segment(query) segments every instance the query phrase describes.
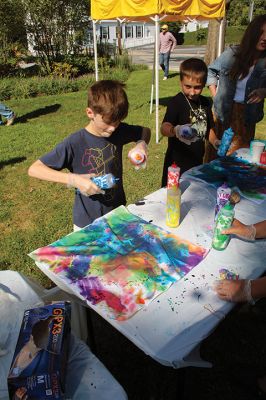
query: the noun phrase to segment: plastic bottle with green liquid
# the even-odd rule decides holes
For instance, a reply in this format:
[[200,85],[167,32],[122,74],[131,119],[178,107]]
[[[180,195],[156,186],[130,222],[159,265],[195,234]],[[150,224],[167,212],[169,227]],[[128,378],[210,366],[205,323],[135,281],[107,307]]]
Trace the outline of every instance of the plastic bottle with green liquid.
[[230,203],[228,203],[224,205],[224,206],[220,211],[217,218],[216,223],[212,244],[212,247],[217,250],[224,250],[227,246],[230,240],[230,235],[222,234],[221,231],[230,227],[231,227],[234,217],[235,212],[234,211],[234,205]]

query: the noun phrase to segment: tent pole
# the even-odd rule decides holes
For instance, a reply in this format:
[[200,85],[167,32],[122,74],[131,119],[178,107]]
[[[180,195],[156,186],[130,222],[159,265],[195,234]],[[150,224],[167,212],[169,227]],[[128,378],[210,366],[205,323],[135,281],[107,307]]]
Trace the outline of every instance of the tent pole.
[[152,113],[153,105],[154,86],[155,74],[155,47],[154,45],[153,60],[153,65],[152,80],[151,91],[150,108],[150,114]]
[[155,14],[155,97],[156,103],[155,101],[156,107],[156,143],[159,143],[159,59],[158,61],[159,53],[159,16]]
[[93,24],[93,38],[94,52],[95,70],[95,80],[97,81],[99,80],[98,71],[98,63],[97,50],[97,46],[96,29],[96,23],[99,21],[95,20],[92,20]]
[[219,22],[219,33],[218,44],[217,57],[219,57],[221,55],[223,46],[224,32],[225,25],[224,23],[224,19],[220,19]]

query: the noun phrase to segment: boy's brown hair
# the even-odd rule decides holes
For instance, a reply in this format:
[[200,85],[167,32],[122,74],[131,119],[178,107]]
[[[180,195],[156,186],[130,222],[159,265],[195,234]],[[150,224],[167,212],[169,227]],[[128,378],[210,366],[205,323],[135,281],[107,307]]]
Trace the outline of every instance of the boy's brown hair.
[[89,89],[88,94],[88,106],[92,109],[94,113],[101,115],[105,123],[112,123],[116,122],[121,121],[127,117],[129,105],[127,96],[125,90],[125,84],[115,80],[101,80],[92,85]]
[[196,58],[189,58],[181,63],[180,66],[180,80],[182,81],[185,76],[189,78],[193,78],[196,79],[204,85],[206,84],[207,77],[208,71],[207,67],[204,61],[200,59]]

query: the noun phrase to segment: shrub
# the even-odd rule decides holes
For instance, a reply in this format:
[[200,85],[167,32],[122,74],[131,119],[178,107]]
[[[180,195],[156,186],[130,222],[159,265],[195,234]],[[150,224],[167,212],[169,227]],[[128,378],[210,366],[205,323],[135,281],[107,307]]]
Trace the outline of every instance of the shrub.
[[55,62],[52,66],[52,71],[51,75],[55,77],[68,79],[73,78],[76,76],[77,76],[78,70],[78,68],[72,66],[72,65],[65,62],[63,63],[59,62]]

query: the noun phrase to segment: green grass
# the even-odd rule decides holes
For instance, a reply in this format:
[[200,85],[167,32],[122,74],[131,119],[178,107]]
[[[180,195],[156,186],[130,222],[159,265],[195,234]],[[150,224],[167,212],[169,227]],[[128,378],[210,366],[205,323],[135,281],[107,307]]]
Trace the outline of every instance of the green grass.
[[[50,282],[39,270],[27,255],[31,251],[54,241],[72,230],[72,205],[74,192],[60,185],[29,178],[27,174],[27,169],[38,157],[51,149],[64,138],[87,123],[85,112],[87,94],[85,90],[80,92],[18,100],[14,100],[7,102],[16,113],[18,118],[15,125],[8,127],[0,127],[1,154],[0,165],[0,226],[2,239],[0,261],[0,270],[13,269],[35,278],[42,284],[49,288]],[[124,158],[124,182],[128,203],[133,202],[137,199],[144,196],[160,187],[163,162],[167,141],[164,137],[159,144],[155,144],[155,110],[150,116],[150,93],[152,76],[151,71],[134,71],[127,82],[127,89],[130,105],[129,115],[126,122],[148,126],[152,129],[152,137],[149,152],[148,166],[146,170],[135,171],[129,163],[126,156],[130,146],[125,147]],[[179,90],[179,76],[172,73],[172,78],[160,84],[160,123],[164,115],[167,101]],[[266,138],[265,120],[257,125],[257,137]],[[203,92],[208,95],[207,89]]]
[[[231,26],[226,28],[226,30],[225,41],[226,45],[235,44],[239,44],[246,28],[245,26],[237,27]],[[207,27],[206,30],[206,38],[201,41],[197,41],[197,32],[189,32],[185,33],[184,38],[184,45],[206,45],[207,41]]]

